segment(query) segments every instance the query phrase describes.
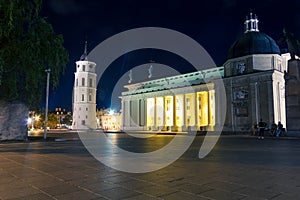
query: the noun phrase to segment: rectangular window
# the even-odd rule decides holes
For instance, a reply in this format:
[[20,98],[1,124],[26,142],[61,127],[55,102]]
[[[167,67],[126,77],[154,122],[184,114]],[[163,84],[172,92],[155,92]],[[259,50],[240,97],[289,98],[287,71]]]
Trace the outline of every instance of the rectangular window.
[[92,101],[92,96],[93,95],[89,94],[89,101]]
[[166,111],[169,111],[170,109],[170,101],[171,100],[167,99],[166,104]]
[[186,98],[186,110],[189,111],[190,109],[190,98]]
[[85,66],[84,64],[82,69],[83,69],[84,72],[85,70]]
[[92,81],[93,82],[91,78],[89,80],[89,87],[93,87]]
[[78,77],[76,80],[76,86],[78,86]]
[[82,94],[82,101],[84,101],[84,94]]
[[82,86],[85,86],[85,78],[82,78]]

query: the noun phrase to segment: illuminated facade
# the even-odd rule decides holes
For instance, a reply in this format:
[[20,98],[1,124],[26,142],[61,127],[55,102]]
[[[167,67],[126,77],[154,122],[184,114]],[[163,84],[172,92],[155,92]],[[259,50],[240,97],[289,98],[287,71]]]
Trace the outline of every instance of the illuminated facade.
[[75,80],[73,92],[73,114],[72,129],[74,130],[78,129],[79,130],[96,129],[97,125],[96,114],[96,79],[97,75],[96,72],[96,63],[87,60],[87,44],[86,42],[84,54],[81,56],[80,61],[76,61],[76,65]]
[[[206,130],[214,131],[215,127],[221,124],[216,115],[216,110],[221,107],[222,102],[221,97],[217,91],[220,89],[220,80],[224,74],[224,68],[220,67],[186,74],[133,84],[125,86],[129,91],[122,93],[123,129],[126,130],[150,130],[173,131]],[[205,74],[205,78],[204,80],[203,74]]]
[[[289,54],[281,54],[278,46],[272,38],[258,30],[258,17],[251,15],[245,19],[245,33],[237,40],[233,44],[229,51],[227,59],[223,66],[185,74],[153,80],[128,85],[124,86],[129,90],[122,93],[122,110],[123,130],[187,131],[192,130],[214,131],[220,127],[225,131],[236,132],[251,132],[254,123],[258,123],[261,118],[270,126],[273,120],[276,122],[280,121],[286,127],[285,81],[284,72],[288,70],[288,64]],[[226,98],[220,94],[220,79],[225,88]],[[223,113],[225,116],[225,121],[223,121]],[[224,104],[227,109],[224,111]]]
[[101,126],[102,129],[106,131],[120,131],[121,129],[121,125],[122,121],[121,118],[121,114],[119,113],[114,113],[112,114],[107,114],[100,116]]

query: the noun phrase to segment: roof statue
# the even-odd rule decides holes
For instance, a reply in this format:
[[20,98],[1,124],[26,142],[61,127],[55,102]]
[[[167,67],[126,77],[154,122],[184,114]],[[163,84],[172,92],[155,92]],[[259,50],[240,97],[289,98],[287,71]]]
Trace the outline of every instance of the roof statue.
[[132,76],[132,70],[129,71],[129,76],[128,74],[129,78],[128,83],[132,83],[132,79],[133,81]]
[[300,43],[295,37],[292,33],[288,32],[284,27],[283,32],[283,38],[281,39],[285,40],[285,41],[287,45],[288,50],[291,56],[291,59],[294,60],[296,59],[295,55],[296,56],[300,57]]
[[148,70],[149,73],[148,78],[152,78],[153,68],[153,66],[151,64]]

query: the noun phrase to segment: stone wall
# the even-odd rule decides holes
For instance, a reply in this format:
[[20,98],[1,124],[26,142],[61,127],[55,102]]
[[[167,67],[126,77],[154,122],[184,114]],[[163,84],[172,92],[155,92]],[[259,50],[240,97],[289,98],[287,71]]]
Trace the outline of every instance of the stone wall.
[[286,82],[286,96],[287,118],[287,134],[293,136],[299,136],[300,130],[300,113],[299,115],[300,107],[300,60],[289,60],[288,65],[288,72],[285,76]]
[[0,141],[9,140],[25,140],[27,136],[27,121],[26,121],[28,117],[28,107],[21,103],[13,102],[15,103],[7,102],[0,100]]

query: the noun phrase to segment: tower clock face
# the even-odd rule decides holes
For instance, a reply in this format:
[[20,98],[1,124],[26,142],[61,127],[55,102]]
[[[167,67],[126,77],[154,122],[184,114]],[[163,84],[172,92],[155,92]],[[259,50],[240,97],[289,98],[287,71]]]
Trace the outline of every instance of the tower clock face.
[[238,63],[237,66],[237,70],[238,74],[244,74],[245,70],[246,70],[246,66],[245,63]]

